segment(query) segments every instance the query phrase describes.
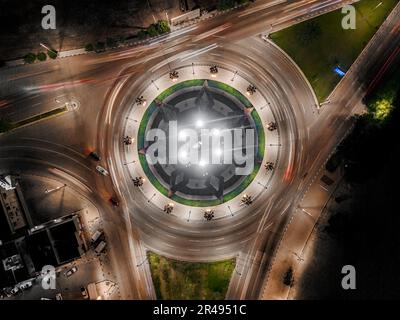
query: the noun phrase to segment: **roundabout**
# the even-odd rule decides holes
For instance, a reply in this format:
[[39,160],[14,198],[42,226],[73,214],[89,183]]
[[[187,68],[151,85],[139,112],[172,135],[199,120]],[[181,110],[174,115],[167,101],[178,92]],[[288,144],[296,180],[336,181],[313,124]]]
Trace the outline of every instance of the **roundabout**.
[[[144,114],[139,126],[137,141],[140,162],[145,175],[156,189],[165,196],[178,203],[195,207],[205,207],[218,205],[233,199],[251,183],[259,170],[264,155],[265,137],[261,119],[249,100],[239,92],[226,84],[213,80],[196,79],[184,81],[169,88],[159,95],[150,105]],[[145,138],[153,135],[160,134],[156,141],[149,141]]]
[[138,186],[143,195],[148,196],[148,202],[171,215],[187,220],[190,210],[190,220],[207,220],[207,210],[213,213],[212,218],[217,219],[233,215],[247,206],[243,200],[250,196],[253,202],[266,191],[265,184],[256,183],[257,179],[269,180],[273,175],[273,170],[265,170],[266,165],[276,163],[279,156],[279,148],[266,148],[266,141],[274,146],[279,144],[279,131],[276,127],[272,129],[267,126],[276,123],[272,111],[266,107],[267,101],[257,90],[253,84],[236,75],[236,83],[240,83],[245,87],[239,87],[231,81],[232,72],[220,66],[212,65],[203,65],[196,68],[204,71],[201,77],[193,79],[192,66],[183,66],[174,70],[176,79],[171,72],[164,73],[158,80],[158,86],[150,85],[140,95],[137,103],[131,108],[125,133],[125,137],[132,137],[133,142],[125,151],[126,163],[139,164],[131,167],[129,173],[133,181],[140,179],[147,182]]

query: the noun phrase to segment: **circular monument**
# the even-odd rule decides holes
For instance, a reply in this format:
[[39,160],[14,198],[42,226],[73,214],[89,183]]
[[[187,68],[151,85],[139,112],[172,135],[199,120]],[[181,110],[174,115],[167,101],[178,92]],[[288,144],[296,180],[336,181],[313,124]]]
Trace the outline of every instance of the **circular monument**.
[[194,207],[206,207],[218,205],[233,199],[247,188],[253,180],[259,170],[264,157],[265,137],[263,126],[259,115],[246,96],[227,84],[214,80],[197,79],[180,82],[166,89],[149,104],[142,117],[137,135],[137,148],[141,166],[150,183],[162,194],[179,203]]

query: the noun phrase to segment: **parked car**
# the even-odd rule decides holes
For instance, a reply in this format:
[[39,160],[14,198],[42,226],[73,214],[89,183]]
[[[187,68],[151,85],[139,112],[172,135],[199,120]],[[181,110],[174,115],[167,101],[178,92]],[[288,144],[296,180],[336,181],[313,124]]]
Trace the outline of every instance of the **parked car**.
[[94,151],[93,151],[88,155],[91,157],[95,160],[97,161],[101,161],[101,156],[100,158],[99,154]]
[[95,251],[96,254],[100,254],[105,248],[106,247],[106,243],[105,241],[101,241],[96,247],[94,251]]
[[76,266],[73,267],[65,272],[65,276],[68,277],[72,276],[73,274],[77,272],[77,270],[78,270]]
[[22,283],[21,283],[19,287],[20,287],[21,290],[26,290],[32,287],[33,286],[32,281],[26,281]]
[[101,166],[99,164],[97,167],[96,165],[96,170],[103,175],[106,176],[109,174],[107,170]]

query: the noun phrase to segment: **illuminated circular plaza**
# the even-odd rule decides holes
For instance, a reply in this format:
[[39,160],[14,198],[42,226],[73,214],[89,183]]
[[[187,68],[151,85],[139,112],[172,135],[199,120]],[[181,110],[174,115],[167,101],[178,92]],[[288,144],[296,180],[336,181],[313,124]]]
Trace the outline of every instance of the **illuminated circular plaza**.
[[138,133],[138,149],[140,161],[147,178],[159,192],[177,202],[186,205],[203,207],[217,205],[234,198],[239,194],[251,183],[260,167],[264,153],[264,131],[257,112],[247,98],[235,89],[223,83],[213,80],[197,79],[186,81],[173,85],[158,96],[149,106],[143,116]]

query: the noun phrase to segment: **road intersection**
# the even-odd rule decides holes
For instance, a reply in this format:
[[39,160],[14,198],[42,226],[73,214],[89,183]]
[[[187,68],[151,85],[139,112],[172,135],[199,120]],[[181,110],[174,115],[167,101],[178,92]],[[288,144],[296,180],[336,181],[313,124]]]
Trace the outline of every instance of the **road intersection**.
[[[275,31],[354,1],[278,1],[272,6],[254,4],[248,9],[219,16],[207,21],[180,29],[169,35],[161,37],[144,46],[123,48],[96,55],[92,54],[65,58],[40,64],[30,65],[1,70],[1,99],[7,102],[0,109],[0,115],[15,120],[21,120],[35,113],[42,113],[71,100],[79,101],[80,107],[60,116],[1,135],[0,160],[2,171],[17,173],[22,172],[52,177],[78,191],[99,209],[110,244],[111,258],[123,299],[154,299],[155,295],[146,256],[147,249],[169,257],[190,261],[214,261],[233,257],[237,258],[236,271],[231,281],[228,298],[268,298],[268,277],[275,253],[289,222],[308,187],[328,156],[347,131],[353,108],[360,106],[366,88],[361,79],[366,79],[371,66],[378,66],[382,58],[400,43],[397,34],[386,31],[395,30],[399,15],[397,7],[329,99],[330,103],[320,108],[308,81],[289,57],[271,42],[257,35]],[[245,94],[247,85],[254,84],[258,93],[251,98],[258,112],[265,112],[267,121],[274,119],[278,125],[280,138],[267,136],[267,148],[275,158],[276,166],[271,179],[261,180],[251,188],[266,189],[249,207],[238,207],[232,215],[228,209],[213,221],[201,221],[194,211],[191,219],[182,211],[183,220],[164,213],[138,190],[132,187],[131,161],[135,160],[123,144],[123,137],[132,133],[132,120],[139,116],[132,113],[132,105],[137,97],[143,95],[150,101],[170,83],[165,77],[172,70],[180,70],[180,81],[193,78],[193,73],[204,78],[211,77],[208,71],[211,65],[218,65],[221,70],[219,76]],[[87,155],[94,149],[104,157],[101,163],[110,173],[111,178],[97,175],[93,162]],[[115,195],[121,199],[121,206],[113,209],[108,200]]]

